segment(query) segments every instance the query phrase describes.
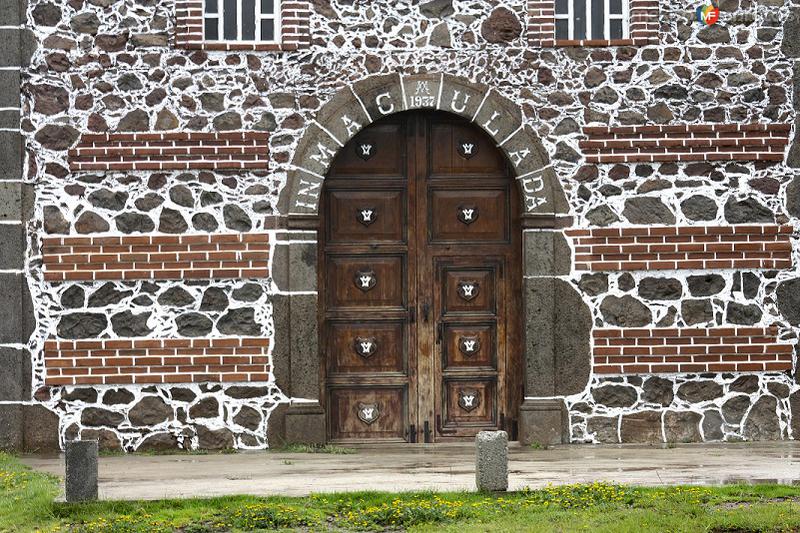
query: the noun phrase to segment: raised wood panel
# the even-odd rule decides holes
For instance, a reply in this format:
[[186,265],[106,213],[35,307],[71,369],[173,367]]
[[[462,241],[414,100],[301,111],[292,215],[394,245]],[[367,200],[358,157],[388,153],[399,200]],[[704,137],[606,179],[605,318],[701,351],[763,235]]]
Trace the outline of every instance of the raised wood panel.
[[397,255],[384,256],[361,254],[362,255],[334,256],[330,257],[328,263],[328,306],[333,309],[374,308],[389,308],[394,309],[403,308],[405,304],[405,257]]
[[479,427],[483,428],[495,426],[498,421],[496,408],[497,404],[496,394],[497,390],[494,378],[482,380],[478,379],[466,380],[445,379],[443,390],[444,396],[443,401],[444,411],[442,419],[442,428],[445,432],[452,428]]
[[456,323],[443,325],[443,370],[496,369],[496,327],[494,323],[463,324]]
[[406,242],[407,206],[404,189],[384,190],[358,190],[336,189],[332,187],[327,190],[329,211],[328,219],[328,235],[327,242],[331,244],[352,243],[402,243]]
[[[340,150],[335,159],[332,172],[337,176],[347,176],[357,180],[369,180],[381,177],[388,177],[406,180],[406,145],[404,141],[406,134],[406,125],[404,121],[393,121],[388,123],[374,124],[356,135],[345,147]],[[370,157],[364,156],[364,146],[370,146]]]
[[328,375],[363,373],[392,373],[405,374],[407,370],[408,341],[405,321],[377,322],[332,322],[328,329]]
[[495,265],[490,264],[473,268],[444,267],[442,288],[443,294],[443,313],[445,317],[452,314],[493,315],[497,312],[496,293],[496,287],[497,269]]
[[[434,179],[438,177],[458,176],[482,178],[491,177],[506,177],[506,164],[502,152],[496,148],[494,142],[481,131],[476,129],[473,125],[445,119],[440,123],[433,123],[430,128],[430,174]],[[463,145],[467,145],[466,151]]]
[[478,244],[491,242],[498,243],[510,242],[509,192],[507,183],[505,186],[491,189],[474,189],[470,190],[434,187],[429,187],[430,223],[431,243],[448,242],[461,244],[474,243]]
[[337,440],[368,439],[383,439],[400,440],[405,439],[406,401],[407,394],[405,387],[388,387],[371,386],[367,387],[331,387],[329,397],[329,419],[332,438]]

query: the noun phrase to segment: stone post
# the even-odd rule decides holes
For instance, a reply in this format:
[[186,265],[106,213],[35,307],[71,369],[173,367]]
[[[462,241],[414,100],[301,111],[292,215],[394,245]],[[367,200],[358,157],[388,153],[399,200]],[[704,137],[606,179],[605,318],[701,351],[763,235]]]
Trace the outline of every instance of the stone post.
[[98,494],[98,440],[77,440],[75,441],[67,441],[65,445],[65,498],[67,502],[81,502],[97,500]]
[[476,486],[478,491],[506,491],[508,487],[508,434],[504,431],[482,431],[476,437]]

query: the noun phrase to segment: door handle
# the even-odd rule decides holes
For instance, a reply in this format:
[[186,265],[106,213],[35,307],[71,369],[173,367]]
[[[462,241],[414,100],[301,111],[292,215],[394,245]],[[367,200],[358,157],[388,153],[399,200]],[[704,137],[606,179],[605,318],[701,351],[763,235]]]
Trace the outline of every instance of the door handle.
[[428,303],[424,303],[422,307],[423,319],[426,324],[429,320],[430,307]]

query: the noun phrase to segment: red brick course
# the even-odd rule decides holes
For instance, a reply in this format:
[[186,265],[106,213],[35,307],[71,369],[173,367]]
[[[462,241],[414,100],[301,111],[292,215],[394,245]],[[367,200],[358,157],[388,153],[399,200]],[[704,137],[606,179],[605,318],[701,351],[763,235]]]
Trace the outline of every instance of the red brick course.
[[581,47],[604,46],[644,46],[650,44],[659,44],[659,0],[629,0],[629,37],[625,39],[605,40],[555,40],[555,0],[528,0],[528,12],[529,16],[527,33],[528,45],[536,47],[550,47],[577,46]]
[[45,282],[70,281],[166,279],[204,279],[267,278],[270,247],[269,235],[261,233],[244,234],[163,235],[79,237],[56,237],[43,239],[42,252]]
[[233,132],[114,133],[96,134],[84,134],[77,146],[67,152],[71,171],[180,170],[230,170],[267,169],[269,161],[269,133],[253,131],[237,131]]
[[269,338],[225,338],[205,339],[125,339],[103,340],[46,340],[44,351],[45,363],[45,384],[50,386],[67,385],[137,384],[168,383],[225,382],[249,382],[268,381],[270,370],[267,353]]
[[311,13],[309,1],[304,0],[281,1],[281,40],[277,43],[203,42],[203,0],[176,0],[176,6],[175,47],[189,49],[199,49],[213,51],[291,51],[310,46],[310,19]]
[[709,269],[784,269],[792,267],[791,226],[765,225],[737,225],[733,226],[639,227],[581,229],[567,230],[565,234],[573,239],[576,271],[596,271]]
[[777,342],[778,327],[719,327],[708,328],[598,329],[594,331],[594,371],[599,374],[699,373],[706,372],[749,372],[782,371],[792,370],[793,345]]
[[715,124],[626,126],[614,127],[584,127],[583,132],[588,138],[578,143],[588,163],[672,162],[728,161],[783,161],[785,149],[789,142],[790,124]]

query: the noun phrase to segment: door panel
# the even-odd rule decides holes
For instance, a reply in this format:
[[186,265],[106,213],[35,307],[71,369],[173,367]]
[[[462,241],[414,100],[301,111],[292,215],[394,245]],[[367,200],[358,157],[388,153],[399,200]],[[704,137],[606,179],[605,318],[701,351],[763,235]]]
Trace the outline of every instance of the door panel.
[[345,243],[404,243],[406,239],[404,228],[406,224],[407,207],[404,189],[389,190],[331,190],[329,196],[329,244]]
[[335,440],[356,439],[387,439],[395,441],[405,439],[406,403],[407,391],[404,387],[370,386],[349,387],[331,387],[329,407],[331,426],[331,435]]
[[365,373],[390,373],[405,374],[407,370],[407,330],[405,321],[388,321],[384,322],[331,322],[327,329],[329,346],[328,371],[330,377],[340,374]]
[[404,286],[405,272],[403,256],[383,256],[362,254],[349,256],[330,256],[329,261],[329,308],[334,309],[361,308],[367,307],[403,308],[405,304]]
[[509,241],[510,219],[501,215],[509,211],[509,194],[508,187],[492,189],[468,191],[431,187],[429,204],[431,208],[431,243],[496,242],[504,243]]
[[437,112],[408,112],[389,117],[361,131],[337,156],[323,187],[320,254],[321,348],[325,360],[324,395],[330,438],[336,441],[440,441],[471,438],[480,430],[507,429],[514,439],[514,419],[522,397],[520,356],[521,236],[516,188],[507,161],[489,136],[461,119]]

